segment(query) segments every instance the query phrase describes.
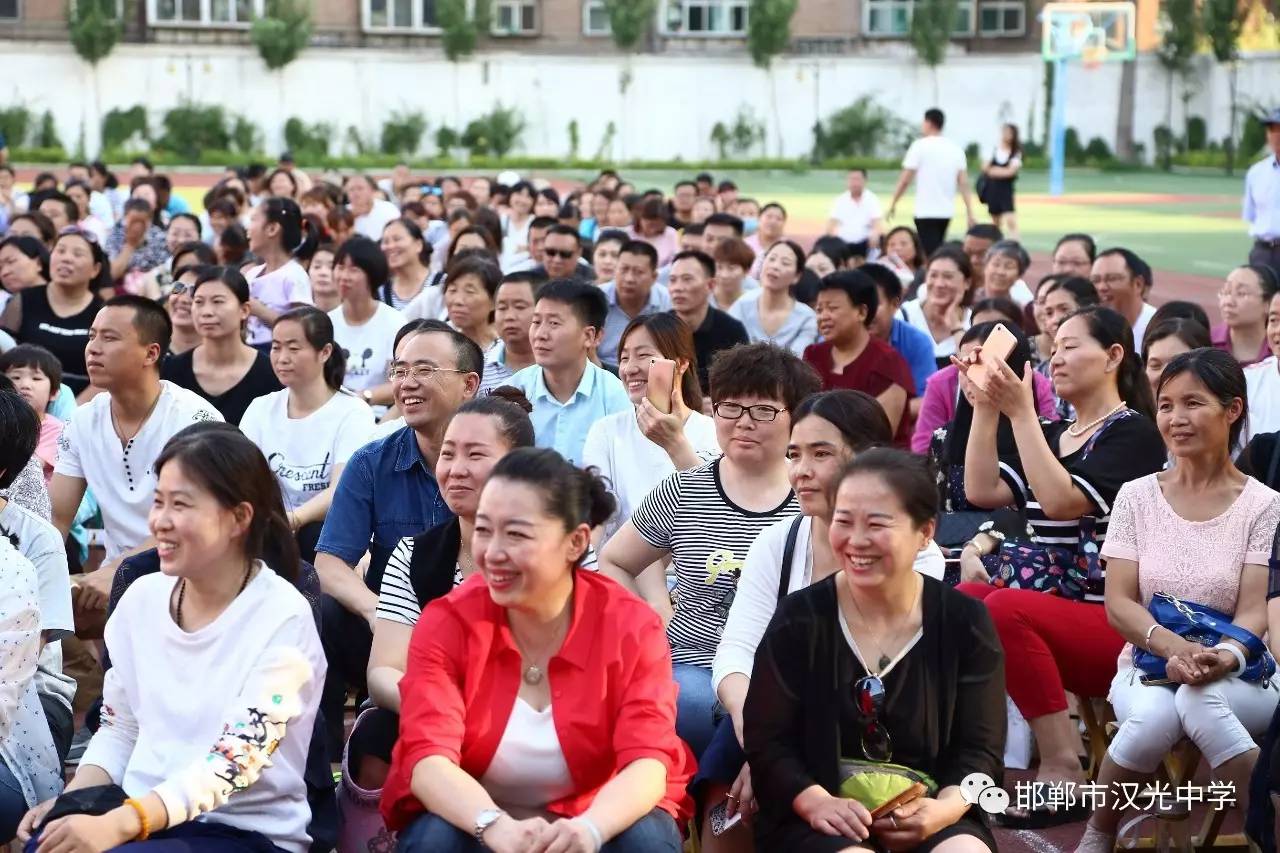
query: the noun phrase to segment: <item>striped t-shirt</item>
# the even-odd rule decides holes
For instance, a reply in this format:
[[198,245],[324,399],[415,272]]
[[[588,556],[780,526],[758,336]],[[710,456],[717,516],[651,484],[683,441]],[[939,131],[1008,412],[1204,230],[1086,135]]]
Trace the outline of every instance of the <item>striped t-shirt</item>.
[[[1047,443],[1091,505],[1088,517],[1092,518],[1094,536],[1099,549],[1105,540],[1113,502],[1121,486],[1130,481],[1161,470],[1167,460],[1165,446],[1157,427],[1150,419],[1134,411],[1126,409],[1109,419],[1085,445],[1064,457],[1059,452],[1060,440],[1072,423],[1060,421],[1041,423]],[[1019,506],[1025,510],[1031,542],[1039,545],[1078,549],[1081,538],[1081,519],[1055,520],[1046,516],[1018,460],[1014,458],[1000,461],[1001,479],[1009,485]],[[1103,562],[1103,578],[1086,591],[1084,601],[1102,603],[1106,568]]]
[[720,477],[721,457],[704,466],[675,473],[658,485],[643,501],[630,519],[634,527],[651,546],[670,551],[676,576],[674,614],[666,630],[674,662],[710,668],[736,591],[737,584],[749,549],[759,534],[780,518],[799,513],[799,505],[792,493],[778,506],[765,512],[752,512],[735,505],[725,494]]

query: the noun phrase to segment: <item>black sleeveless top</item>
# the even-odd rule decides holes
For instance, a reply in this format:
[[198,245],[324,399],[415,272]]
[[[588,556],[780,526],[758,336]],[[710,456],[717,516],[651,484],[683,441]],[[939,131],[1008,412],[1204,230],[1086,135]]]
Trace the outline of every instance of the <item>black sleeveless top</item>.
[[461,536],[460,521],[455,517],[415,537],[409,572],[411,584],[419,605],[424,608],[430,601],[448,594],[454,587],[454,575],[460,549]]
[[48,285],[23,290],[18,293],[21,307],[21,323],[15,334],[21,342],[39,345],[50,351],[60,362],[63,372],[62,381],[77,395],[89,385],[85,360],[85,350],[92,321],[104,303],[96,294],[83,311],[67,317],[58,316],[53,310],[48,299]]

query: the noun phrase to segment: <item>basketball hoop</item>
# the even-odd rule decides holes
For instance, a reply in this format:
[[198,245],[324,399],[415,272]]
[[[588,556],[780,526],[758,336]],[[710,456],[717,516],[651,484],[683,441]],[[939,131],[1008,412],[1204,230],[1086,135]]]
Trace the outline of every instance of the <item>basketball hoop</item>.
[[1082,66],[1087,70],[1095,70],[1107,61],[1109,51],[1105,45],[1090,45],[1080,49],[1079,58]]

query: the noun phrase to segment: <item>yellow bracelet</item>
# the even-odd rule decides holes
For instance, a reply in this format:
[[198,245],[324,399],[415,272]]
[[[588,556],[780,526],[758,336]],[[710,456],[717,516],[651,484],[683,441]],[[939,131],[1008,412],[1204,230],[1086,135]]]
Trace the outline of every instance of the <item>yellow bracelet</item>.
[[151,831],[150,821],[145,809],[141,803],[136,800],[131,798],[127,798],[124,803],[131,807],[136,813],[139,819],[141,828],[138,834],[133,840],[136,841],[145,841],[149,838]]

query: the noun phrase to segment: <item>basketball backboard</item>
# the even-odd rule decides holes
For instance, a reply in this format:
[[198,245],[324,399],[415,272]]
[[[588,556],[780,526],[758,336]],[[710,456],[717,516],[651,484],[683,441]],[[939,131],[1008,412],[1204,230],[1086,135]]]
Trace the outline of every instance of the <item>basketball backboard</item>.
[[1136,56],[1136,10],[1134,2],[1049,2],[1043,7],[1042,55],[1046,61],[1079,61],[1089,65],[1132,59]]

